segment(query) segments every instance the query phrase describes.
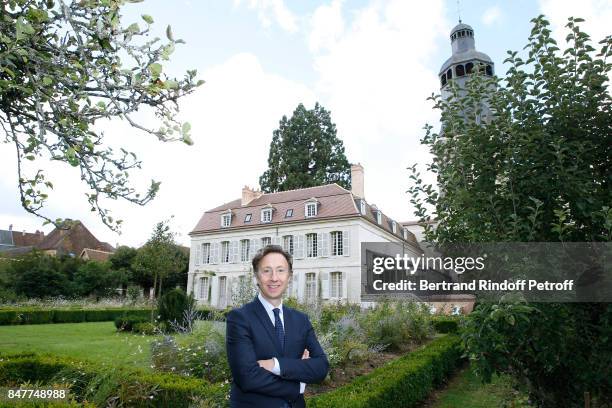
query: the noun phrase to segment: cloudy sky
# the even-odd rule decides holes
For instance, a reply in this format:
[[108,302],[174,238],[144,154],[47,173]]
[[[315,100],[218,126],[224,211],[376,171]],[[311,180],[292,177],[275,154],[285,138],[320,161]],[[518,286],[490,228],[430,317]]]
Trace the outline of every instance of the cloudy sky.
[[[477,1],[435,0],[425,2],[369,0],[294,1],[274,0],[175,0],[150,0],[126,7],[122,18],[126,26],[140,20],[141,13],[153,16],[160,37],[168,24],[172,25],[175,37],[187,42],[178,48],[164,71],[178,75],[195,68],[206,83],[181,103],[181,119],[191,122],[194,145],[164,144],[144,135],[121,122],[101,123],[110,144],[136,151],[144,167],[131,178],[144,191],[151,178],[162,182],[158,197],[144,208],[121,202],[108,202],[114,216],[125,220],[121,236],[109,230],[88,209],[82,184],[74,170],[40,163],[56,186],[45,213],[51,217],[80,219],[97,237],[114,245],[140,246],[147,240],[155,223],[173,216],[171,225],[180,243],[189,245],[189,234],[204,211],[240,196],[243,185],[257,186],[259,176],[265,171],[272,133],[283,115],[289,116],[300,102],[311,108],[317,100],[330,111],[350,162],[364,165],[366,199],[400,222],[414,218],[406,191],[410,184],[406,167],[416,162],[423,166],[431,159],[419,143],[426,122],[437,127],[439,115],[426,98],[439,90],[437,74],[442,63],[450,56],[449,33],[460,17],[474,28],[477,49],[488,54],[495,63],[498,76],[507,71],[503,64],[507,50],[522,50],[530,31],[529,19],[544,13],[552,23],[555,35],[563,43],[563,26],[570,15],[586,18],[583,29],[598,41],[610,33],[606,26],[612,19],[612,0],[568,1],[555,0]],[[20,207],[16,185],[16,168],[11,145],[0,144],[0,230],[13,224],[15,230],[52,230]]]

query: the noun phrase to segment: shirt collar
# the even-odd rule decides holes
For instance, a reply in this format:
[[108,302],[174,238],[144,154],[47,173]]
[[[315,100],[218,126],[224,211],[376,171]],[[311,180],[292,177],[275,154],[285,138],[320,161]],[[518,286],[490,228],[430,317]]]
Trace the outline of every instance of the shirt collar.
[[[260,301],[268,313],[269,315],[273,315],[273,309],[276,307],[273,305],[267,300],[259,293],[258,296],[259,301]],[[281,302],[278,307],[280,310],[280,314],[283,315],[282,300],[281,298]]]

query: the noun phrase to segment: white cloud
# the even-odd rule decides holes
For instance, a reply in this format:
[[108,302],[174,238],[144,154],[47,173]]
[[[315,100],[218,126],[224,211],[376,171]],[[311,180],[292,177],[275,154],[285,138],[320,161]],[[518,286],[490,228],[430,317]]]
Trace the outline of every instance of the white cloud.
[[[130,150],[135,150],[143,161],[143,170],[132,175],[134,183],[146,187],[150,178],[163,182],[158,197],[143,208],[120,201],[108,202],[113,214],[124,220],[123,235],[119,236],[111,232],[89,211],[77,174],[71,174],[73,169],[62,170],[55,166],[45,164],[49,170],[44,173],[57,185],[46,212],[54,217],[81,219],[98,238],[114,245],[118,243],[138,246],[146,241],[155,223],[173,216],[172,230],[180,233],[178,242],[189,245],[188,232],[192,230],[204,211],[241,196],[241,187],[245,185],[258,186],[258,178],[266,168],[268,152],[273,132],[283,114],[290,115],[298,103],[314,104],[312,92],[302,85],[265,72],[255,55],[243,53],[235,55],[222,63],[203,71],[201,77],[208,82],[181,102],[181,117],[192,123],[192,134],[195,144],[190,147],[180,143],[164,144],[135,131],[123,122],[114,121],[103,125],[110,143],[118,143]],[[0,228],[7,228],[12,222],[17,230],[41,228],[41,224],[18,209],[17,191],[13,186],[14,180],[3,178],[0,184],[3,199],[0,205]],[[0,157],[7,168],[15,168],[10,152],[5,144],[0,151]]]
[[413,218],[408,196],[405,192],[409,185],[407,166],[415,162],[425,163],[431,160],[419,142],[424,133],[422,127],[427,122],[435,124],[440,116],[425,99],[439,89],[437,73],[430,68],[443,61],[432,61],[441,40],[446,43],[450,25],[444,18],[444,2],[437,1],[416,4],[400,1],[377,1],[353,13],[350,22],[342,19],[342,3],[334,0],[329,6],[322,6],[313,14],[309,44],[314,53],[314,65],[319,77],[315,92],[323,99],[325,107],[331,110],[333,120],[337,123],[338,135],[344,140],[348,160],[363,163],[365,169],[366,199],[377,204],[383,211],[400,221]]
[[586,22],[580,23],[581,29],[591,36],[595,48],[598,50],[602,47],[597,43],[610,33],[610,23],[612,20],[612,1],[608,0],[584,0],[579,2],[567,0],[540,0],[539,4],[542,12],[551,23],[554,37],[562,50],[567,44],[565,40],[568,33],[566,26],[567,22],[567,18],[571,16],[584,18]]
[[344,30],[344,21],[342,15],[342,8],[343,0],[333,0],[330,5],[321,6],[316,9],[311,19],[311,29],[308,42],[311,52],[317,52],[321,50],[327,50],[332,44],[336,42]]
[[[294,33],[298,31],[297,17],[288,9],[283,0],[247,0],[247,5],[249,9],[253,9],[257,11],[259,20],[265,28],[269,28],[272,24],[272,19],[284,30],[291,33]],[[243,2],[240,0],[234,0],[234,6],[238,6]]]
[[490,7],[483,13],[482,20],[484,24],[489,26],[495,23],[500,20],[501,16],[501,9],[496,5],[491,7]]

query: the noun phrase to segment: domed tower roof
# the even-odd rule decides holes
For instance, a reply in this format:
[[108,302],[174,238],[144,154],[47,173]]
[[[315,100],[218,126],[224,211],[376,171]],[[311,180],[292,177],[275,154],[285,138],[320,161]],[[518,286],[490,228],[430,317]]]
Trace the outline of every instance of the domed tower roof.
[[480,52],[475,49],[474,31],[471,26],[460,22],[451,30],[450,35],[452,50],[452,56],[444,62],[439,73],[440,75],[448,70],[453,65],[466,62],[479,62],[493,66],[493,62],[487,54]]

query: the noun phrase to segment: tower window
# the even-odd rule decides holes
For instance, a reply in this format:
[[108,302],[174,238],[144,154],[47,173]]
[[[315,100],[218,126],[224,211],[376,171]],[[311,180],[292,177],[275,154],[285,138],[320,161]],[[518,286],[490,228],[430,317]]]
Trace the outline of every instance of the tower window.
[[446,75],[443,74],[441,77],[441,85],[444,86],[447,84]]
[[490,76],[493,76],[493,72],[492,67],[491,65],[487,65],[486,68],[486,74]]
[[452,69],[448,69],[447,74],[447,79],[450,79],[448,80],[452,79],[453,75],[452,74]]
[[456,68],[456,73],[457,77],[460,77],[465,75],[465,70],[463,65],[457,65]]
[[471,63],[467,63],[465,67],[466,67],[466,74],[471,74],[473,69],[473,63],[469,62]]

